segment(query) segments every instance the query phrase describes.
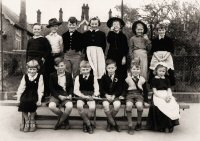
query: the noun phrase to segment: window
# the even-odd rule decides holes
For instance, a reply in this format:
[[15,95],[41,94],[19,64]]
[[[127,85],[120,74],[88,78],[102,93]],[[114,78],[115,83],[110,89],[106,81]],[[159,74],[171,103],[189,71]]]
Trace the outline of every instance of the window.
[[21,46],[22,34],[21,30],[17,29],[14,31],[16,31],[15,34],[15,45],[14,50],[21,50],[22,49]]

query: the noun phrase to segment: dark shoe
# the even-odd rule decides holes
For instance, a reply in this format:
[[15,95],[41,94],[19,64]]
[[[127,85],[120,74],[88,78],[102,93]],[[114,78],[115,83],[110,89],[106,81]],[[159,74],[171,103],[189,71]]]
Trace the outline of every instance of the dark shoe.
[[87,133],[85,132],[87,132],[87,127],[85,123],[83,123],[83,132]]
[[29,121],[26,121],[25,124],[23,132],[24,131],[25,132],[29,132],[30,126]]
[[136,132],[137,131],[139,131],[143,128],[141,128],[141,123],[139,124],[137,123],[135,127]]
[[174,127],[170,127],[172,128],[169,128],[169,133],[172,133],[174,129]]
[[133,135],[134,134],[134,130],[132,126],[128,126],[128,134]]
[[121,129],[116,123],[114,127],[117,132],[121,132]]
[[65,128],[66,129],[70,129],[69,120],[67,118],[64,122]]
[[89,134],[93,134],[94,131],[91,125],[89,126],[88,127],[88,132]]
[[59,117],[57,122],[54,128],[54,130],[57,130],[61,128],[62,124],[60,124],[60,117]]
[[30,127],[29,131],[31,132],[35,132],[36,130],[36,124],[35,120],[31,120],[30,123]]
[[106,127],[107,132],[111,132],[111,125],[108,121],[107,124],[107,129]]

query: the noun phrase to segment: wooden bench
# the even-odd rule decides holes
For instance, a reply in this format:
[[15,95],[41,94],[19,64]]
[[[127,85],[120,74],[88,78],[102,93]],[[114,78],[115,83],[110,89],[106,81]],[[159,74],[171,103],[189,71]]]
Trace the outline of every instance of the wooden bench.
[[[38,109],[37,111],[36,118],[37,128],[44,129],[53,129],[55,125],[58,118],[55,114],[52,113],[48,107],[48,102],[44,102]],[[103,111],[103,105],[101,104],[101,100],[97,100],[96,109],[94,116],[92,120],[93,123],[97,129],[104,129],[106,126],[105,122],[107,119]],[[69,118],[70,121],[70,125],[72,129],[81,129],[82,127],[82,120],[77,111],[76,115],[72,114],[71,114]],[[116,116],[116,120],[121,123],[128,120],[126,118],[125,106],[126,108],[125,101],[122,101],[122,104],[120,108],[121,112],[121,115]],[[187,104],[179,103],[180,109],[185,110],[185,109],[189,109],[191,107]],[[74,106],[72,111],[78,110],[76,108],[76,100],[73,100],[73,104]],[[126,129],[127,127],[127,126],[123,124],[119,124],[122,129]],[[99,116],[96,114],[98,113],[97,110],[101,110],[102,114],[103,115]],[[22,121],[20,126],[23,126],[24,122],[24,120],[22,116]],[[147,117],[148,116],[144,117],[143,115],[143,121],[146,121]],[[143,107],[145,108],[143,109],[148,111],[149,107]],[[133,117],[133,121],[135,121],[137,117]],[[87,105],[85,105],[85,108],[87,108]],[[137,107],[133,107],[134,110]],[[97,121],[101,123],[97,124]],[[141,127],[144,129],[145,129],[145,127]],[[62,110],[65,108],[61,108]]]

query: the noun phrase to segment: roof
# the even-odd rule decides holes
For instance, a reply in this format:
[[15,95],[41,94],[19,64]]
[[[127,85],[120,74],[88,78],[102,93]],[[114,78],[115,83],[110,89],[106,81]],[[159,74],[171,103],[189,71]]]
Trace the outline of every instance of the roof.
[[[58,32],[59,35],[61,35],[66,32],[67,32],[68,28],[67,26],[67,22],[63,22],[59,27]],[[102,31],[103,31],[107,34],[109,30],[108,26],[107,28],[106,22],[101,22],[101,25],[99,29]],[[42,30],[43,28],[42,33],[42,35],[47,36],[45,35],[49,34],[50,30],[49,28],[46,28],[47,24],[42,24]],[[84,27],[80,26],[78,29],[78,31],[82,32],[84,30],[82,28]],[[78,21],[78,25],[79,24],[83,21]],[[87,24],[83,22],[83,26],[85,24]],[[31,24],[31,28],[33,25],[34,24]]]
[[[19,23],[19,16],[7,7],[4,5],[2,5],[2,13],[4,17],[8,20],[9,20],[9,21],[11,24],[16,26],[22,29],[24,29]],[[32,29],[31,25],[27,24],[27,31],[32,34]]]

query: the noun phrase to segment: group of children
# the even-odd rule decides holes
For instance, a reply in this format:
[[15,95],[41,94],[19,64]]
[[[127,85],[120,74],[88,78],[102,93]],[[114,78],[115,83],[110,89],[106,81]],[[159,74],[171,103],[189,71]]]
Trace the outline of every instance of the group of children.
[[[77,108],[79,113],[83,120],[83,132],[87,132],[91,134],[94,132],[94,127],[90,120],[93,116],[96,108],[96,100],[101,99],[104,110],[107,117],[107,131],[114,129],[119,133],[121,130],[115,118],[120,108],[122,99],[126,105],[126,112],[128,123],[128,133],[132,135],[134,130],[141,131],[143,106],[149,106],[148,101],[147,76],[148,67],[147,55],[149,51],[153,54],[150,66],[150,75],[148,80],[153,91],[152,103],[150,107],[147,125],[148,129],[172,132],[175,125],[178,125],[179,113],[179,107],[173,96],[170,88],[174,84],[174,71],[172,55],[174,49],[172,40],[165,36],[165,27],[160,23],[157,28],[159,36],[151,42],[146,34],[147,32],[147,26],[141,21],[133,22],[132,30],[135,35],[130,40],[130,49],[125,34],[121,31],[125,24],[122,19],[115,17],[111,18],[107,21],[107,25],[110,29],[107,36],[104,32],[100,31],[99,27],[101,23],[98,17],[91,18],[89,22],[89,30],[83,33],[77,32],[78,22],[75,17],[70,17],[68,21],[68,31],[61,36],[57,32],[58,28],[61,23],[56,18],[50,19],[47,26],[51,32],[45,37],[41,36],[42,25],[34,23],[33,28],[34,37],[28,40],[26,59],[27,59],[27,72],[23,77],[17,92],[19,104],[19,111],[21,111],[25,120],[25,124],[19,129],[25,132],[36,131],[35,116],[37,106],[41,105],[42,97],[50,96],[49,106],[50,110],[58,116],[58,120],[55,126],[55,130],[59,129],[64,124],[66,129],[70,128],[68,119],[73,107],[73,100],[76,100]],[[136,127],[133,129],[132,112],[133,104],[136,106],[138,115]],[[109,48],[106,54],[106,45],[108,41]],[[87,111],[84,107],[85,103],[89,107]],[[63,112],[59,107],[65,107]],[[113,108],[109,108],[112,103]],[[132,61],[128,61],[130,57]]]

